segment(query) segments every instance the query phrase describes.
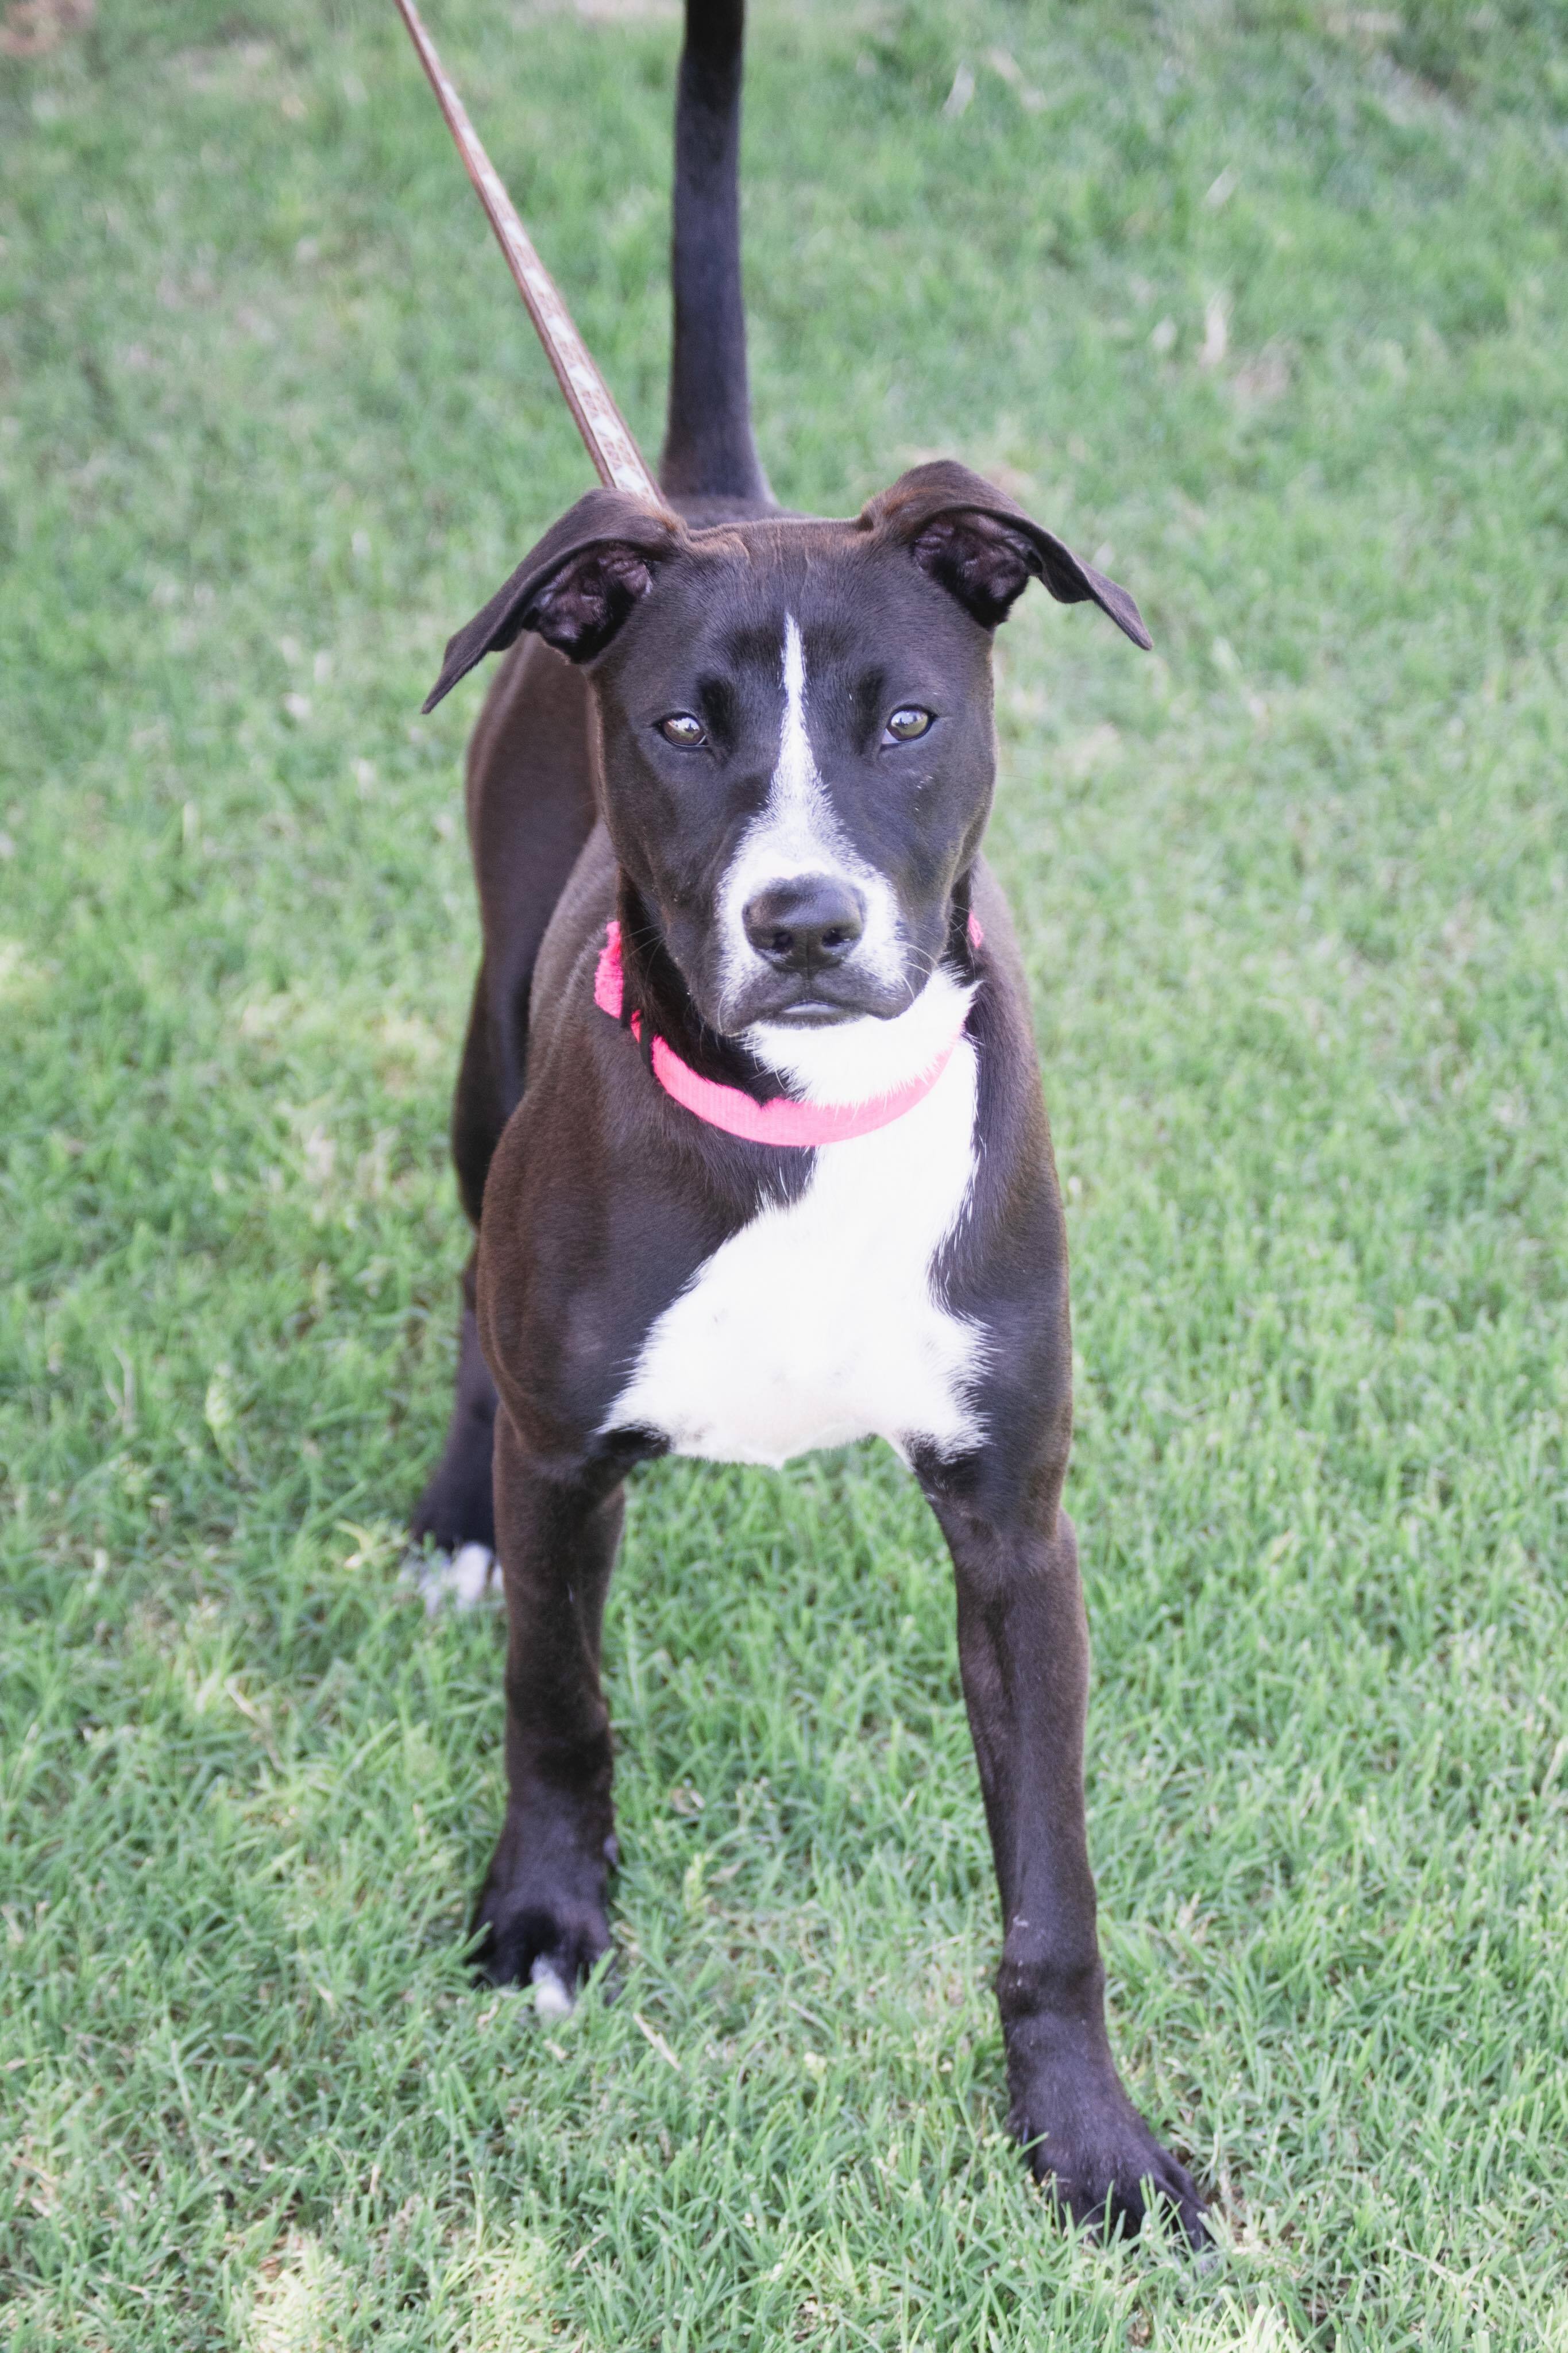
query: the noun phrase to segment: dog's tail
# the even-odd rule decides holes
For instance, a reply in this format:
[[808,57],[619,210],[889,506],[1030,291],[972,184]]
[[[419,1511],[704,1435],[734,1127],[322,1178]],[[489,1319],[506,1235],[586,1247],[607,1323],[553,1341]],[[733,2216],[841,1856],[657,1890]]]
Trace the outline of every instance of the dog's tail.
[[770,503],[771,493],[754,446],[751,426],[740,246],[739,153],[744,0],[686,0],[684,45],[679,63],[676,110],[672,267],[674,325],[667,433],[658,472],[662,486],[674,495]]

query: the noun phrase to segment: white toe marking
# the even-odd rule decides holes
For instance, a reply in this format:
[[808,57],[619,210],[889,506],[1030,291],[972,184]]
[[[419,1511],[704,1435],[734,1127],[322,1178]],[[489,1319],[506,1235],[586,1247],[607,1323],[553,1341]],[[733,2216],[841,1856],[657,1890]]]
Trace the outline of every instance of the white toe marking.
[[539,1957],[531,1967],[531,1982],[534,1989],[536,2012],[540,2017],[552,2020],[566,2017],[575,2007],[573,1995],[546,1957]]
[[473,1541],[461,1546],[455,1556],[443,1554],[411,1556],[406,1573],[421,1593],[428,1615],[435,1616],[447,1600],[458,1610],[468,1610],[503,1598],[499,1565],[490,1548]]
[[[472,1542],[462,1546],[452,1563],[452,1588],[458,1609],[475,1608],[487,1598],[498,1566],[493,1552],[482,1544]],[[495,1576],[498,1599],[500,1589],[499,1576]]]

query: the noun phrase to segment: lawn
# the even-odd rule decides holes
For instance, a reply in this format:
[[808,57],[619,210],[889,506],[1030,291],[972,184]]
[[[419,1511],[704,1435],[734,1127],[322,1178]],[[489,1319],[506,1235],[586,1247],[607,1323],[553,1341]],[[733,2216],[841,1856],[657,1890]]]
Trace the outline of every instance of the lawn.
[[[477,941],[458,779],[477,688],[417,719],[443,644],[590,475],[387,0],[100,0],[95,22],[34,0],[0,58],[0,2142],[16,2196],[0,2218],[0,2302],[12,2353],[867,2349],[1568,2348],[1568,26],[1559,0],[1407,0],[1402,16],[1295,0],[758,1],[748,90],[747,231],[759,439],[781,497],[841,514],[920,455],[949,451],[990,472],[1140,597],[1158,649],[1141,658],[1089,611],[1029,599],[998,647],[1002,782],[991,841],[1025,934],[1074,1254],[1079,1429],[1071,1482],[1096,1648],[1089,1783],[1116,2044],[1135,2095],[1215,2198],[1216,2262],[1063,2235],[1004,2137],[994,1895],[956,1674],[949,1571],[918,1493],[870,1447],[771,1475],[663,1464],[637,1478],[606,1640],[621,1814],[618,1996],[556,2022],[468,1982],[464,1920],[502,1804],[499,1622],[426,1615],[399,1584],[400,1530],[443,1430],[462,1233],[443,1133]],[[646,448],[662,413],[671,11],[427,0],[448,64]]]

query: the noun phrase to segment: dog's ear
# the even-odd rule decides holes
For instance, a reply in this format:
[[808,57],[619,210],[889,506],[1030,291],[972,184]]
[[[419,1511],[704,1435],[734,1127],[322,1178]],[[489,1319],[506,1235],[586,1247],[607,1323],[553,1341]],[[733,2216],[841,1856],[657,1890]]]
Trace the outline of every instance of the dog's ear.
[[867,505],[858,520],[860,527],[902,543],[921,569],[952,595],[980,625],[991,629],[1004,620],[1030,577],[1039,578],[1058,602],[1096,602],[1135,644],[1147,650],[1152,643],[1133,598],[1126,590],[1082,561],[995,486],[955,461],[941,460],[916,467]]
[[427,713],[488,652],[509,648],[524,630],[532,629],[577,663],[588,660],[610,642],[633,607],[652,586],[656,571],[682,543],[678,520],[621,491],[600,488],[584,495],[545,535],[484,608],[447,641],[441,674],[422,708]]

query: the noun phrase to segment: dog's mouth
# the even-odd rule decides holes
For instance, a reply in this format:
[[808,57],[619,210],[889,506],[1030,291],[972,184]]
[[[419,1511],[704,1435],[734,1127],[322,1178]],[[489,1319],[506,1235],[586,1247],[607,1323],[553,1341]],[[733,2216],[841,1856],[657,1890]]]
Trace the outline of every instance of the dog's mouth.
[[737,1036],[759,1025],[788,1030],[821,1029],[868,1019],[885,1023],[907,1010],[913,992],[908,981],[889,983],[873,975],[842,969],[836,972],[820,970],[806,975],[767,977],[725,1006],[725,1029]]
[[796,999],[784,1007],[759,1017],[769,1024],[786,1029],[822,1029],[865,1018],[885,1018],[879,1009],[860,1005],[846,1004],[814,995]]
[[839,995],[816,985],[778,1002],[756,1003],[747,1008],[743,1022],[735,1025],[737,1032],[761,1027],[787,1030],[812,1030],[831,1028],[868,1019],[886,1022],[905,1010],[909,1001],[907,993],[890,997],[890,992],[862,989]]

